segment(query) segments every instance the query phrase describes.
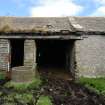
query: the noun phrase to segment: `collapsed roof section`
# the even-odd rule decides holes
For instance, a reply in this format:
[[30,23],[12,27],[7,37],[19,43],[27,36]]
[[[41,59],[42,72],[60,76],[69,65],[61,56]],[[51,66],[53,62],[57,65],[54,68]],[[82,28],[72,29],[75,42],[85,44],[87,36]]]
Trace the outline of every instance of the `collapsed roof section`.
[[75,35],[86,34],[104,34],[105,32],[105,17],[38,17],[40,18],[32,17],[0,17],[0,34],[6,33],[4,34],[14,33],[18,33],[16,34],[23,33],[30,33],[45,35],[55,35],[53,34],[60,35],[69,35],[75,33]]

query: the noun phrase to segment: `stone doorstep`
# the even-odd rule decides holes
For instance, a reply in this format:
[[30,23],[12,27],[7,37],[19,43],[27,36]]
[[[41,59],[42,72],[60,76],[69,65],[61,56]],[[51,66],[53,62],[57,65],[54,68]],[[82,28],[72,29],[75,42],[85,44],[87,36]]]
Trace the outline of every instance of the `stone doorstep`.
[[12,81],[17,82],[28,82],[32,81],[35,76],[35,70],[32,70],[32,67],[28,67],[24,66],[26,67],[23,66],[21,67],[14,67],[12,70],[12,78],[11,76],[12,80]]
[[12,71],[14,70],[18,71],[17,70],[19,71],[24,70],[28,70],[32,69],[32,66],[17,66],[19,67],[14,67],[13,66]]

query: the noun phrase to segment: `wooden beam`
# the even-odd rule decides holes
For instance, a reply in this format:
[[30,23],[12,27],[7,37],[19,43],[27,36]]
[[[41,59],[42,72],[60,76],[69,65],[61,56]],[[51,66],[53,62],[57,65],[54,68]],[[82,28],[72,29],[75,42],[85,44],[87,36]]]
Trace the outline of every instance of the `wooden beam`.
[[28,35],[0,35],[0,39],[13,39],[11,38],[16,39],[22,39],[20,38],[25,39],[57,39],[64,40],[75,39],[80,40],[84,38],[82,36],[74,35],[53,35],[47,36],[49,35],[42,36]]

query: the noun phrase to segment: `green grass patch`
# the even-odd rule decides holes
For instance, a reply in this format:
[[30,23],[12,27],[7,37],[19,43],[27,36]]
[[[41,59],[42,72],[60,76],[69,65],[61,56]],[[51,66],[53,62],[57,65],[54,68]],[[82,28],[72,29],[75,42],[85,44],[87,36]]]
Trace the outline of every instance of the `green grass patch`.
[[16,100],[23,104],[27,105],[27,103],[32,103],[33,99],[33,95],[29,93],[25,93],[23,94],[16,94],[14,98],[16,99],[14,100]]
[[39,98],[37,101],[34,97],[33,94],[29,93],[13,93],[9,94],[5,96],[4,97],[4,98],[6,105],[53,105],[51,101],[51,98],[48,96],[44,96],[44,95],[39,97]]
[[5,78],[5,74],[0,72],[0,80],[6,79]]
[[36,105],[53,105],[51,101],[50,97],[46,96],[40,96],[38,100]]
[[[28,105],[28,103],[34,103],[33,102],[34,99],[32,94],[30,93],[21,93],[23,94],[16,93],[13,93],[9,94],[5,96],[4,97],[5,102],[8,103],[15,103],[13,104],[16,105],[18,104],[14,104],[17,102],[22,104],[23,105]],[[34,104],[32,104],[32,105],[33,105]]]
[[34,89],[39,88],[42,82],[39,78],[36,78],[34,79],[30,82],[24,83],[20,83],[16,82],[18,83],[11,81],[9,82],[4,85],[6,88],[12,88],[17,91],[20,91],[25,92],[23,91]]
[[88,87],[89,88],[93,89],[97,92],[102,94],[105,95],[105,78],[87,78],[81,77],[79,80],[80,83]]

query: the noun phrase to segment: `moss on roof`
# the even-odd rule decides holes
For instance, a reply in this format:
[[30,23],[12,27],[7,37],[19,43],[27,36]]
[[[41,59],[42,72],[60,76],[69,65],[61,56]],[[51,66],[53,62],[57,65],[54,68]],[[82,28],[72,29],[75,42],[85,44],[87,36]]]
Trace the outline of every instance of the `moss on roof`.
[[105,33],[105,17],[42,17],[44,18],[38,17],[40,18],[32,17],[0,17],[0,33],[41,33],[45,34],[50,33],[60,32],[64,33],[69,32],[85,32],[97,34],[97,33],[100,34]]

